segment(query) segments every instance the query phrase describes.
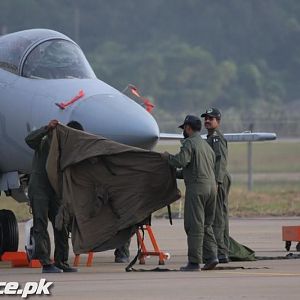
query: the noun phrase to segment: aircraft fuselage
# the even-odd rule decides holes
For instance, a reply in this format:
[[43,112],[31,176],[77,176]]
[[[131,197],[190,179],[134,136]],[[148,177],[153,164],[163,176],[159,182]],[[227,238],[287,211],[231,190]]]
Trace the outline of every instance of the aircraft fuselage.
[[[45,45],[49,48],[55,41],[61,48],[61,56],[65,53],[61,44],[81,50],[75,43],[68,38],[56,32],[45,30],[28,30],[29,34],[34,36],[35,32],[43,37],[27,47],[19,58],[18,70],[13,72],[0,68],[0,173],[16,171],[23,173],[30,173],[31,168],[32,152],[23,140],[30,131],[47,124],[52,119],[56,119],[63,123],[67,123],[71,120],[76,120],[83,126],[86,131],[123,143],[147,149],[153,148],[159,137],[159,130],[155,119],[141,106],[111,86],[96,78],[93,73],[89,78],[76,78],[62,74],[67,78],[57,78],[56,70],[66,69],[65,65],[70,64],[69,57],[53,57],[63,64],[63,68],[59,65],[52,69],[52,61],[48,62],[49,58],[45,56],[45,48],[37,54],[44,55],[45,62],[40,63],[41,57],[37,58],[36,49]],[[83,96],[77,101],[63,109],[57,106],[56,103],[66,103],[75,97],[82,90]],[[0,66],[2,64],[0,52]],[[49,69],[44,71],[46,65]],[[80,66],[88,62],[84,61]],[[40,78],[45,74],[46,78]],[[9,41],[8,36],[4,38]],[[30,63],[33,67],[30,70]],[[35,76],[37,71],[39,76]],[[0,38],[0,47],[2,38]]]

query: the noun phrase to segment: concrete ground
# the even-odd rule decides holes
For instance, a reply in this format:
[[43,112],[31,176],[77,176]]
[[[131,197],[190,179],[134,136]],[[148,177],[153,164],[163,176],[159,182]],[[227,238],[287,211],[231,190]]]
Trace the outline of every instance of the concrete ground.
[[[232,262],[228,264],[218,266],[227,268],[212,271],[190,272],[136,272],[126,273],[124,269],[126,265],[113,263],[113,251],[95,254],[93,267],[87,267],[82,264],[79,273],[50,274],[46,275],[42,274],[40,269],[19,268],[10,268],[6,263],[0,263],[0,282],[17,281],[22,284],[28,281],[39,281],[41,277],[54,282],[52,291],[52,299],[125,299],[165,299],[169,300],[186,299],[300,299],[300,259],[282,260],[269,260],[250,262]],[[230,219],[231,236],[240,242],[255,250],[257,256],[285,256],[284,243],[281,239],[281,226],[286,225],[300,225],[300,218],[266,218],[262,219]],[[173,220],[174,225],[170,226],[167,219],[153,219],[153,229],[160,247],[172,256],[162,268],[177,269],[186,263],[186,240],[182,220]],[[157,266],[157,258],[146,259],[146,266],[135,265],[137,269],[141,267],[151,269]],[[20,224],[20,230],[21,240],[20,249],[24,248],[23,224]],[[133,239],[131,246],[132,257],[136,252],[136,243]],[[5,296],[9,299],[22,297],[19,296]],[[83,255],[81,261],[85,262],[87,256]],[[39,296],[31,296],[33,300]],[[1,294],[0,299],[6,299]],[[295,249],[294,242],[291,250]]]

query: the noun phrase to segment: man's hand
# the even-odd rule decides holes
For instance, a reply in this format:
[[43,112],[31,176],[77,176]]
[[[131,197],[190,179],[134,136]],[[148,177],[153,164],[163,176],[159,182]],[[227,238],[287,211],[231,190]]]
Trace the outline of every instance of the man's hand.
[[169,159],[170,154],[169,153],[165,151],[166,152],[162,153],[161,154],[162,159],[167,160]]
[[58,125],[59,121],[57,120],[51,120],[48,125],[48,127],[47,125],[48,130],[52,130]]

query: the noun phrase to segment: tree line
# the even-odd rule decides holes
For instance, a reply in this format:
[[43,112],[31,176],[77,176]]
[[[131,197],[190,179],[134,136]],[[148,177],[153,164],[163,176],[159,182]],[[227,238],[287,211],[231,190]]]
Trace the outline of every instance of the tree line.
[[[212,106],[219,107],[231,122],[227,121],[225,126],[230,130],[243,130],[251,123],[255,123],[257,128],[265,128],[279,130],[281,134],[299,135],[299,122],[297,117],[299,112],[300,72],[300,0],[250,0],[246,1],[234,0],[125,0],[84,0],[2,0],[0,4],[0,29],[3,34],[29,28],[49,28],[60,31],[74,39],[84,50],[98,77],[121,90],[129,83],[136,85],[144,95],[152,99],[156,106],[154,113],[160,123],[163,130],[171,130],[180,119],[188,112],[200,113],[206,108]],[[290,122],[280,123],[285,115]]]

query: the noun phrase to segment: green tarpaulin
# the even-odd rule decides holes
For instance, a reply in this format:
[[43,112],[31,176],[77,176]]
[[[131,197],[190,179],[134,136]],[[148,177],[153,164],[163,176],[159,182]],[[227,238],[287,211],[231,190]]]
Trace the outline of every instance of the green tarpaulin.
[[115,248],[123,244],[130,236],[134,232],[135,224],[140,223],[155,211],[175,201],[180,198],[180,193],[177,189],[175,171],[158,153],[120,144],[104,138],[66,127],[59,124],[54,131],[48,158],[47,167],[48,176],[51,183],[63,200],[63,206],[57,219],[57,224],[67,223],[72,217],[72,240],[74,252],[78,254],[90,251],[102,251]]
[[252,261],[256,260],[255,256],[255,252],[251,249],[239,243],[232,238],[230,237],[229,257],[231,261]]

